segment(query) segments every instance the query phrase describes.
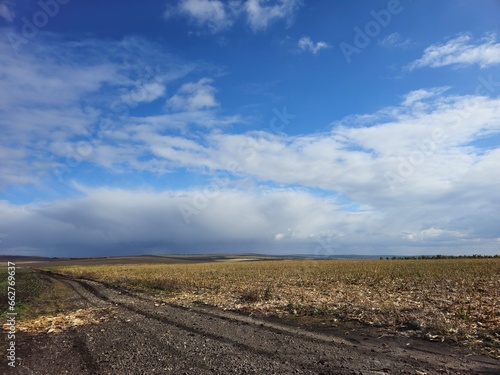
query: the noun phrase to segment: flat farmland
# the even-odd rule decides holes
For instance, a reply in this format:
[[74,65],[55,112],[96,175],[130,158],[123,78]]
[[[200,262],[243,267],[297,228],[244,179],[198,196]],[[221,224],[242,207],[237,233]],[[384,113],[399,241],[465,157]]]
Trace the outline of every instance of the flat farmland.
[[152,292],[163,302],[187,307],[206,304],[226,310],[293,321],[300,324],[310,324],[325,330],[352,327],[369,327],[387,334],[421,337],[431,341],[444,341],[472,348],[479,348],[495,358],[500,358],[500,259],[428,259],[424,260],[298,260],[243,262],[219,262],[188,264],[140,264],[58,267],[55,272],[74,278],[90,279],[128,289]]

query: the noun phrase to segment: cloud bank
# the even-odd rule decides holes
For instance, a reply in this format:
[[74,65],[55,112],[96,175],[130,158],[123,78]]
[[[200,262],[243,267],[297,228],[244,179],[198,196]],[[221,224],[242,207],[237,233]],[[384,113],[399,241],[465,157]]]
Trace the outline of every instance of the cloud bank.
[[[0,37],[0,127],[1,187],[18,195],[24,189],[66,190],[66,194],[24,203],[0,201],[0,252],[7,253],[41,254],[63,256],[84,256],[100,254],[239,251],[323,254],[351,253],[401,254],[497,252],[500,236],[500,173],[500,149],[497,141],[500,131],[500,99],[497,95],[457,95],[448,87],[421,88],[406,93],[397,104],[369,113],[352,115],[333,122],[327,131],[296,135],[237,127],[252,121],[238,114],[224,112],[218,94],[217,77],[204,67],[179,61],[159,50],[156,45],[134,37],[115,42],[87,40],[76,43],[57,40],[59,48],[49,44],[37,45],[16,55]],[[128,183],[129,178],[145,175],[144,184]],[[181,170],[183,179],[194,179],[185,185],[175,184]],[[301,118],[305,129],[316,120]],[[116,179],[126,183],[112,185]],[[156,109],[143,112],[145,106]]]

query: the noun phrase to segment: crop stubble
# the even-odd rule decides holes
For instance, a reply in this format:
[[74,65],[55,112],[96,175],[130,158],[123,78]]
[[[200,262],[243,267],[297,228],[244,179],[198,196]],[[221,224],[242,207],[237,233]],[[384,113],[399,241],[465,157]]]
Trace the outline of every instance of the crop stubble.
[[185,306],[201,302],[229,310],[273,316],[293,316],[300,319],[314,318],[332,326],[354,321],[388,330],[439,341],[445,340],[484,349],[495,357],[500,358],[500,259],[440,259],[436,260],[372,260],[368,261],[330,260],[265,261],[237,263],[217,263],[67,267],[57,271],[74,277],[89,278],[111,284],[157,292],[164,301]]

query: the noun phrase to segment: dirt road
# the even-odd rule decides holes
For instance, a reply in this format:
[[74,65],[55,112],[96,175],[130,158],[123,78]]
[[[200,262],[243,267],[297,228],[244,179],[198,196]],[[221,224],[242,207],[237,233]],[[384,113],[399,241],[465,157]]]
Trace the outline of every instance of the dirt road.
[[46,273],[46,277],[61,281],[74,291],[76,301],[83,307],[113,308],[113,316],[99,324],[87,325],[57,334],[34,334],[17,333],[17,368],[9,369],[4,358],[0,359],[1,372],[16,374],[216,374],[454,374],[500,374],[500,362],[485,356],[469,355],[447,345],[402,337],[374,336],[366,332],[353,332],[349,334],[328,334],[227,312],[205,306],[185,308],[162,304],[153,296],[136,294],[90,281],[74,280]]

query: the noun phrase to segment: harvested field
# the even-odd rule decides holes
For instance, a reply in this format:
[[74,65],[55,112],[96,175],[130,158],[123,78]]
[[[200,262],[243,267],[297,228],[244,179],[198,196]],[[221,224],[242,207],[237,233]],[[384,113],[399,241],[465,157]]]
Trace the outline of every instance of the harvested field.
[[97,266],[61,268],[57,271],[73,277],[89,278],[121,286],[158,292],[165,301],[187,306],[197,303],[204,303],[235,311],[281,317],[292,317],[305,320],[312,319],[326,326],[354,322],[379,328],[390,332],[423,337],[435,341],[447,341],[484,349],[493,356],[500,357],[500,259],[441,259],[439,260],[315,261],[231,262],[196,264]]

